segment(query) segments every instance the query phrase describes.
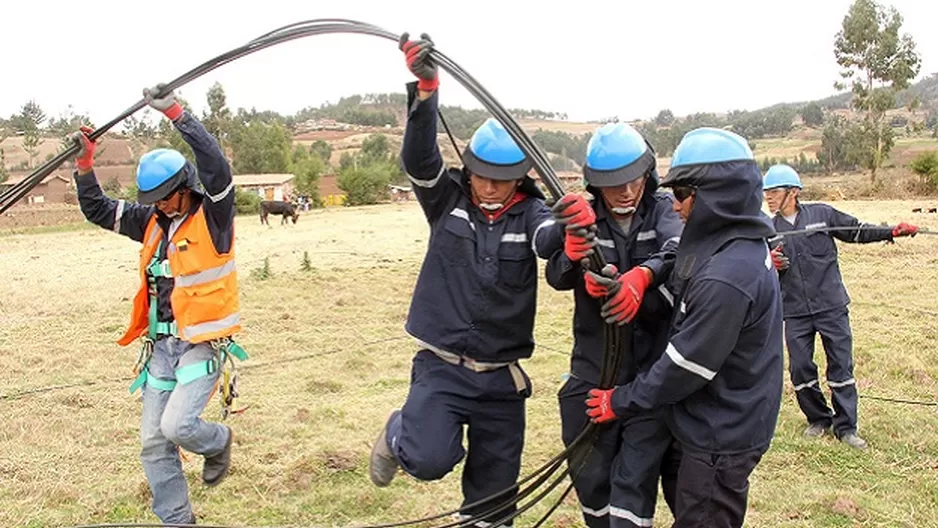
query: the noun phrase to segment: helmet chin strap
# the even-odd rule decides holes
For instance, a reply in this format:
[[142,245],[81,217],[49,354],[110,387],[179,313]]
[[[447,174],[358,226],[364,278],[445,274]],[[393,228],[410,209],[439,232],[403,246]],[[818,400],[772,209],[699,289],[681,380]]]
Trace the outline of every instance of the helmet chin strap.
[[501,209],[505,205],[502,203],[495,203],[479,202],[479,207],[488,211],[495,211]]
[[612,212],[618,215],[625,216],[631,215],[635,213],[637,207],[632,206],[628,207],[611,207]]
[[780,204],[778,209],[775,214],[778,216],[784,216],[784,209],[788,202],[789,197],[793,194],[791,188],[786,188],[785,196]]

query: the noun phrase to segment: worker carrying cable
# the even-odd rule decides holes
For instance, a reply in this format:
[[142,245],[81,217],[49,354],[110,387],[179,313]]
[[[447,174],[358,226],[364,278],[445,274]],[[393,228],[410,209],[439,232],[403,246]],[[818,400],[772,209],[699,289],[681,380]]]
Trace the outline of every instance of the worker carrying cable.
[[[892,240],[901,236],[915,236],[918,227],[903,222],[893,227],[875,228],[826,204],[801,204],[798,198],[802,185],[799,175],[791,166],[780,164],[769,168],[764,177],[764,197],[777,231],[808,230],[807,235],[785,237],[775,243],[772,254],[779,273],[784,307],[785,338],[789,356],[790,375],[798,403],[809,424],[803,432],[805,437],[818,437],[831,432],[841,441],[854,448],[866,449],[869,445],[858,433],[858,398],[853,371],[852,338],[847,305],[850,301],[839,270],[837,246],[834,239],[850,243],[867,243]],[[827,383],[831,391],[832,410],[828,406],[819,384],[818,370],[813,358],[816,334],[820,334],[827,359]],[[810,233],[811,229],[844,228],[827,232]]]
[[91,130],[85,126],[71,137],[82,146],[76,161],[75,183],[82,212],[90,222],[143,244],[139,260],[140,286],[134,298],[129,328],[117,343],[126,346],[139,337],[145,342],[138,366],[139,374],[130,391],[142,387],[141,462],[153,496],[152,511],[164,523],[195,523],[177,446],[204,456],[203,482],[210,487],[219,484],[229,472],[232,432],[228,426],[199,419],[213,392],[228,353],[243,359],[243,351],[229,339],[240,329],[233,226],[235,213],[233,183],[230,167],[216,139],[176,101],[172,92],[158,97],[161,87],[143,90],[146,102],[169,118],[195,154],[195,167],[178,150],[155,149],[141,156],[136,173],[139,203],[113,199],[104,195],[93,170],[95,146],[88,138]]
[[[525,402],[531,393],[531,383],[518,362],[532,355],[537,283],[537,257],[546,258],[552,250],[541,243],[554,219],[533,179],[527,176],[533,165],[499,122],[491,118],[478,127],[462,154],[463,168],[447,170],[437,144],[438,70],[429,57],[433,44],[427,34],[413,42],[405,32],[399,41],[409,69],[419,80],[408,85],[408,115],[400,159],[431,229],[427,252],[418,277],[405,330],[417,339],[420,349],[414,357],[409,394],[402,408],[392,413],[377,438],[370,457],[370,478],[376,486],[388,486],[399,467],[419,480],[440,480],[466,456],[462,477],[464,501],[461,516],[477,516],[514,497],[512,491],[487,504],[467,506],[517,485],[525,431]],[[477,526],[485,526],[516,511],[513,505],[496,514],[481,517]],[[468,455],[462,444],[464,425],[467,429]]]
[[[589,416],[597,423],[626,419],[661,408],[682,451],[677,481],[675,527],[741,527],[745,516],[750,474],[768,449],[775,430],[782,392],[782,306],[777,276],[766,240],[776,233],[762,210],[762,177],[745,138],[721,129],[702,128],[687,132],[673,154],[670,169],[661,185],[673,188],[674,208],[685,224],[669,284],[676,303],[666,352],[647,370],[628,383],[609,390],[591,389],[587,403]],[[617,280],[589,271],[590,280],[612,289],[618,286]],[[615,305],[615,297],[602,308],[608,313]]]
[[[651,366],[666,349],[673,298],[664,285],[670,275],[683,226],[668,193],[658,192],[659,181],[654,151],[641,134],[626,123],[599,126],[588,143],[584,168],[586,190],[593,195],[593,206],[582,195],[566,194],[554,208],[567,217],[548,230],[561,248],[550,257],[546,269],[546,281],[557,290],[574,290],[575,309],[573,324],[574,341],[569,376],[559,393],[563,441],[568,447],[588,423],[585,403],[589,389],[598,385],[604,358],[604,331],[607,319],[632,324],[631,343],[622,343],[622,349],[631,351],[616,375],[616,385],[623,385]],[[672,511],[679,453],[672,449],[673,438],[659,411],[642,413],[604,426],[594,446],[584,446],[590,451],[585,464],[581,455],[571,457],[570,466],[586,524],[592,528],[650,526],[654,517],[659,475],[666,499]],[[581,262],[599,248],[608,264],[607,272],[617,283],[611,291],[585,274]],[[614,308],[604,315],[595,296],[610,296]]]

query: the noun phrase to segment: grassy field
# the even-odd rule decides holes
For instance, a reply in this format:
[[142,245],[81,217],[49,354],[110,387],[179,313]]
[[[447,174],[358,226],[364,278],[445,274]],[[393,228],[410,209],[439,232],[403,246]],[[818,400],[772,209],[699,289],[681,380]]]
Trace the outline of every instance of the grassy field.
[[[231,477],[217,489],[200,485],[201,457],[191,455],[184,464],[199,522],[210,524],[321,526],[352,526],[420,517],[458,506],[460,467],[440,482],[421,483],[402,475],[387,489],[373,489],[366,474],[369,448],[389,411],[404,402],[415,345],[402,331],[407,308],[429,233],[417,205],[411,203],[313,212],[302,216],[296,225],[261,227],[254,216],[237,219],[238,251],[244,331],[240,339],[252,357],[243,367],[240,404],[251,407],[227,420],[236,432]],[[138,457],[139,396],[126,393],[137,349],[121,349],[114,342],[123,331],[137,282],[136,244],[100,229],[0,235],[0,393],[9,396],[33,388],[88,381],[95,384],[0,400],[0,526],[52,527],[92,522],[153,522],[147,488]],[[865,398],[860,401],[861,432],[873,446],[866,454],[852,451],[831,439],[810,442],[800,437],[803,423],[788,382],[774,445],[753,476],[747,527],[938,527],[938,414],[936,408],[887,403]],[[894,244],[842,245],[842,267],[851,296],[858,386],[861,394],[938,401],[938,256],[938,237],[921,236]],[[536,390],[528,405],[528,440],[523,462],[527,471],[538,466],[561,449],[556,393],[568,364],[572,296],[554,292],[541,281],[536,336],[539,348],[525,365]],[[938,215],[912,215],[913,202],[840,202],[835,205],[870,222],[907,220],[938,229]],[[551,526],[583,526],[573,497],[552,516]],[[671,518],[661,500],[656,525],[667,526]],[[546,505],[521,518],[519,526],[529,526]],[[272,275],[264,280],[256,272],[267,257]],[[220,407],[213,398],[205,417],[216,420]],[[304,251],[308,252],[313,271],[301,271]]]

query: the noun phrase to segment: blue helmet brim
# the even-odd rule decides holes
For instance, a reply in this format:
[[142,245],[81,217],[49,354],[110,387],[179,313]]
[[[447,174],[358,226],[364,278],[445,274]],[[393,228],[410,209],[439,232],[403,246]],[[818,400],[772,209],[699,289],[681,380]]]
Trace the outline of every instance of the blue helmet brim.
[[151,205],[160,200],[164,199],[177,189],[188,184],[189,180],[189,176],[193,169],[191,164],[187,162],[179,171],[155,188],[148,190],[142,190],[138,188],[137,202],[143,205]]
[[533,167],[533,163],[526,157],[519,162],[514,164],[505,165],[495,164],[481,160],[467,147],[463,153],[462,160],[466,169],[471,173],[486,178],[505,181],[510,180],[517,180],[526,176]]
[[653,150],[649,149],[631,163],[623,167],[610,170],[599,170],[591,168],[585,164],[583,170],[584,176],[588,184],[598,188],[609,187],[613,187],[626,184],[652,172],[656,167],[656,161]]

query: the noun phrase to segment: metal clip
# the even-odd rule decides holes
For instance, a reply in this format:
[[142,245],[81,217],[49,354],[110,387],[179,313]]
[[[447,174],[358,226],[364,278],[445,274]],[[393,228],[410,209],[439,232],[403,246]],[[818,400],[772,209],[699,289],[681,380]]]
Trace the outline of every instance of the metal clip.
[[142,344],[133,370],[134,376],[139,375],[142,370],[145,369],[150,359],[151,359],[154,347],[154,341],[147,336],[145,336],[141,338],[142,340]]

